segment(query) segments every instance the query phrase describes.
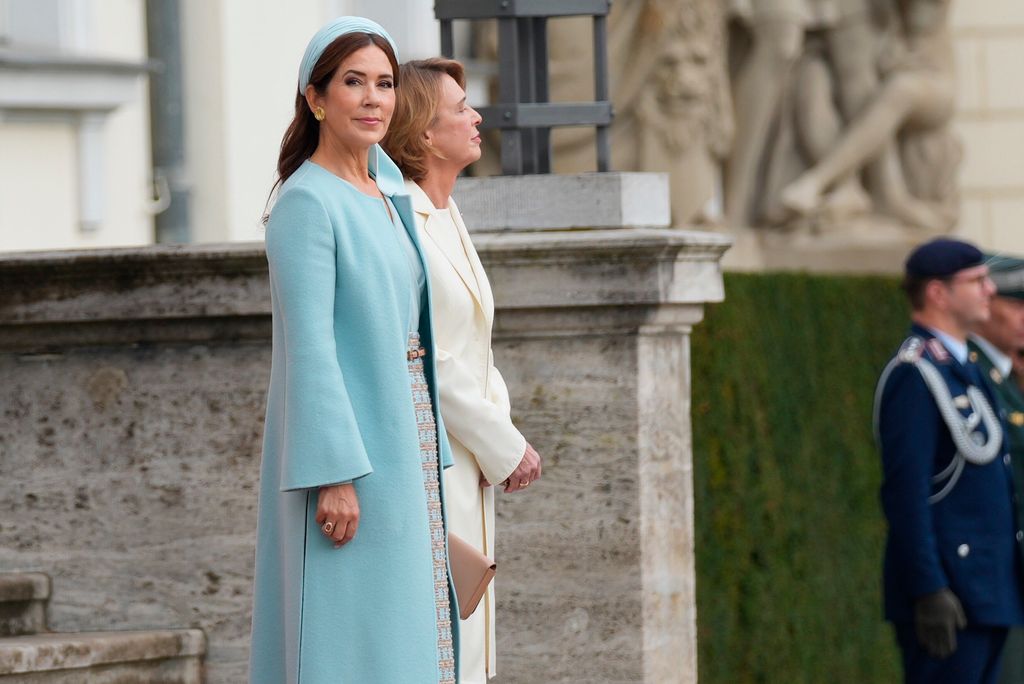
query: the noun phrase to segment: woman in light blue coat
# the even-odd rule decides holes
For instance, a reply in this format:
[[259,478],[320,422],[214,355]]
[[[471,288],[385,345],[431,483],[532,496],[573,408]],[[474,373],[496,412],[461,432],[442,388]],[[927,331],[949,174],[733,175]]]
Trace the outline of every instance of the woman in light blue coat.
[[398,169],[376,144],[386,132],[394,108],[398,71],[395,46],[381,26],[362,18],[343,17],[327,25],[312,38],[301,65],[295,117],[283,141],[278,167],[281,185],[267,225],[266,241],[272,297],[273,353],[261,473],[250,679],[255,684],[455,684],[458,612],[450,579],[440,469],[452,463],[438,408],[429,287],[411,210]]

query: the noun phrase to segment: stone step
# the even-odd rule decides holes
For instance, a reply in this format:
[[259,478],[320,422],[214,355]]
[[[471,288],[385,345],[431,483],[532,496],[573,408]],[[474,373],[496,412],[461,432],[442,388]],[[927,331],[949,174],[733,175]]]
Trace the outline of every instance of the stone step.
[[48,575],[41,573],[12,573],[0,575],[0,637],[8,637],[33,634],[46,631],[46,607],[51,594],[51,581]]
[[206,648],[206,638],[201,630],[166,630],[39,634],[6,638],[0,638],[0,684],[203,684],[203,660]]

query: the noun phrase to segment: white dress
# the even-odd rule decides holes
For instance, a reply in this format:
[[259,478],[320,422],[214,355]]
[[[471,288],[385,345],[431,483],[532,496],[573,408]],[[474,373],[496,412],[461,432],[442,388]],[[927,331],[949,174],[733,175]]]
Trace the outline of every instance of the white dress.
[[[417,184],[407,181],[406,188],[412,200],[420,243],[427,261],[431,286],[440,408],[456,465],[444,472],[448,529],[494,558],[494,487],[479,487],[481,472],[495,485],[502,483],[521,462],[527,442],[512,423],[507,388],[494,363],[490,345],[494,306],[489,283],[454,201],[446,209],[437,209]],[[459,684],[483,684],[495,674],[494,585],[472,616],[459,625]],[[494,584],[500,587],[501,559],[497,557],[498,573]]]

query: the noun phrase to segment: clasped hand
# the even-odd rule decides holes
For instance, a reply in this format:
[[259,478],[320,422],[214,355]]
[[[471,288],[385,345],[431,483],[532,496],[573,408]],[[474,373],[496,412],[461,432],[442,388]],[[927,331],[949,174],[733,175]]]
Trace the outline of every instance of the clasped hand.
[[[536,450],[527,442],[524,454],[518,466],[503,483],[505,493],[510,493],[522,490],[541,477],[542,471],[541,458]],[[482,487],[488,487],[492,484],[481,474],[480,483]]]

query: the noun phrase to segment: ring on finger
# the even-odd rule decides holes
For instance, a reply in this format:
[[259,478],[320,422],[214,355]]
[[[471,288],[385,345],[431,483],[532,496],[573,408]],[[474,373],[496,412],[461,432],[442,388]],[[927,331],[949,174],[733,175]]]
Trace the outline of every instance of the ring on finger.
[[523,482],[522,480],[520,486],[523,488],[527,487],[530,485],[530,481],[528,480],[524,480]]
[[336,524],[330,521],[327,521],[322,525],[322,529],[325,534],[330,535],[333,533]]

